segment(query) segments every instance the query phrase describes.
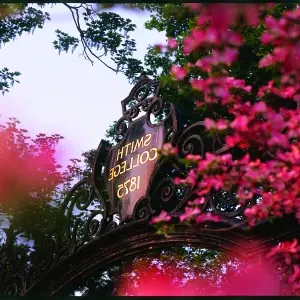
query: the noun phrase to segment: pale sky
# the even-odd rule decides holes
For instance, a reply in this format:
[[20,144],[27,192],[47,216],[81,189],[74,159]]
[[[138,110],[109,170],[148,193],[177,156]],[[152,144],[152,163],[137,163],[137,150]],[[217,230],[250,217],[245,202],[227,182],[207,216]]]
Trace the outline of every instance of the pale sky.
[[[46,23],[43,29],[37,29],[33,34],[25,34],[15,40],[1,47],[0,52],[1,61],[0,68],[7,67],[11,71],[18,71],[23,74],[19,77],[20,84],[16,84],[9,92],[0,97],[0,106],[1,122],[8,117],[15,117],[21,121],[22,128],[28,129],[31,136],[42,132],[48,134],[58,133],[66,138],[58,149],[64,152],[64,159],[59,162],[65,165],[67,159],[75,157],[79,158],[82,152],[88,150],[96,148],[111,123],[121,117],[121,107],[120,103],[129,93],[132,88],[124,75],[114,73],[99,62],[95,62],[94,67],[80,55],[80,51],[59,55],[51,43],[55,40],[55,30],[59,29],[75,36],[77,32],[70,13],[62,4],[57,4],[52,9],[50,4],[45,7],[45,11],[50,12],[51,20]],[[136,57],[142,59],[146,51],[147,46],[159,43],[165,43],[166,38],[163,33],[155,31],[149,31],[144,28],[145,21],[149,19],[149,14],[116,8],[111,11],[118,13],[123,17],[130,18],[138,27],[132,35],[137,41],[137,48]]]

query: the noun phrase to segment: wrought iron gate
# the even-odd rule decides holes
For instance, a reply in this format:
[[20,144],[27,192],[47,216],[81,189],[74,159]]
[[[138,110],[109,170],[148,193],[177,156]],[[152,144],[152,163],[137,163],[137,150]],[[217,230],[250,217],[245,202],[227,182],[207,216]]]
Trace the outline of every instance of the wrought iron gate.
[[[165,160],[159,157],[157,149],[167,142],[177,146],[179,150],[178,156],[183,157],[187,154],[203,154],[207,151],[218,153],[226,153],[227,149],[217,135],[208,137],[205,133],[203,121],[191,124],[178,117],[178,109],[172,104],[164,102],[159,96],[159,82],[142,75],[126,99],[122,101],[122,116],[116,126],[116,132],[120,137],[120,141],[115,147],[102,140],[97,151],[92,179],[84,178],[71,189],[62,206],[62,212],[68,219],[67,224],[57,226],[54,232],[44,237],[39,249],[40,264],[32,266],[27,264],[20,253],[13,253],[9,246],[1,257],[1,267],[0,288],[1,294],[22,295],[56,295],[68,285],[110,265],[118,261],[155,249],[185,245],[203,247],[230,252],[237,256],[247,257],[263,253],[271,245],[292,237],[298,237],[300,230],[299,226],[293,218],[282,219],[272,224],[264,222],[250,230],[244,220],[243,212],[246,207],[253,205],[253,202],[241,207],[234,198],[222,193],[209,194],[201,210],[221,215],[222,219],[219,223],[205,223],[193,226],[179,224],[178,217],[188,201],[194,197],[194,187],[181,188],[174,184],[174,177],[183,176],[189,171],[182,165],[174,160]],[[174,230],[168,236],[158,235],[149,221],[153,215],[157,214],[162,210],[169,212],[173,217]]]

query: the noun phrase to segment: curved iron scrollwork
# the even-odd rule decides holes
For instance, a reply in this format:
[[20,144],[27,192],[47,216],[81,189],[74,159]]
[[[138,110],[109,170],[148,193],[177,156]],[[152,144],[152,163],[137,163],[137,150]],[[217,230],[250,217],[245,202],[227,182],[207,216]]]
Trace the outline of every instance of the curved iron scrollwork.
[[134,220],[138,220],[147,218],[151,213],[152,212],[150,204],[149,198],[145,197],[141,199],[140,199],[136,205],[134,210],[133,217]]
[[137,116],[141,111],[147,111],[149,106],[158,96],[159,92],[160,82],[156,80],[152,80],[143,73],[140,77],[138,81],[131,91],[128,97],[121,102],[123,115],[128,115],[133,118]]
[[68,243],[76,247],[98,235],[101,230],[101,225],[106,217],[106,207],[93,183],[93,181],[89,179],[83,179],[72,188],[63,204],[63,208],[67,217],[68,222],[67,227],[67,235]]
[[132,122],[132,118],[136,117],[137,116],[139,112],[138,107],[135,112],[129,115],[130,116],[126,115],[124,116],[120,119],[119,120],[116,125],[115,132],[118,135],[125,136],[126,133],[129,127],[129,126]]

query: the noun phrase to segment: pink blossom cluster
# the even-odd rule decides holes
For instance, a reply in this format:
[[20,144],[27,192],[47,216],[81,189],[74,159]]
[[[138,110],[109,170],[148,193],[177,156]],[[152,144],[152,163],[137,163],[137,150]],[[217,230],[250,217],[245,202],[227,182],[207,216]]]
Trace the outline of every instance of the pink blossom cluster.
[[180,67],[173,65],[171,68],[170,72],[172,76],[178,80],[183,80],[188,74],[188,72],[186,68],[182,67]]
[[243,43],[243,38],[239,33],[235,33],[231,31],[226,30],[219,30],[215,28],[210,28],[206,29],[193,29],[190,35],[183,40],[183,53],[188,54],[192,52],[200,49],[209,48],[213,46],[219,48],[217,47],[223,48],[224,46],[231,47],[240,47]]
[[203,92],[204,96],[203,99],[204,103],[199,101],[198,105],[201,105],[211,103],[218,103],[221,99],[221,104],[224,105],[237,101],[239,97],[231,93],[231,89],[238,89],[243,90],[248,93],[251,92],[251,86],[246,86],[244,80],[238,80],[231,77],[226,76],[222,77],[210,77],[206,79],[191,79],[190,82],[193,89]]
[[196,223],[213,222],[219,222],[221,219],[219,215],[213,215],[213,214],[209,212],[207,213],[203,213],[202,210],[204,204],[205,206],[206,200],[204,197],[201,197],[197,198],[193,201],[188,201],[188,206],[185,207],[185,212],[179,216],[181,222],[186,222],[195,221]]
[[[238,148],[247,153],[242,157],[234,157],[230,154],[215,155],[207,152],[204,157],[190,155],[186,157],[195,167],[190,170],[186,178],[176,178],[174,183],[191,185],[200,199],[210,192],[224,190],[235,196],[242,206],[251,200],[256,200],[256,204],[244,210],[250,226],[267,219],[293,213],[300,222],[300,109],[276,108],[272,108],[267,100],[274,95],[286,101],[293,100],[300,102],[300,6],[293,11],[287,11],[278,19],[267,15],[264,20],[266,30],[261,35],[262,45],[272,45],[270,52],[260,60],[259,68],[273,68],[278,76],[256,91],[243,80],[230,76],[230,66],[238,59],[239,49],[243,44],[243,36],[234,28],[242,19],[246,25],[257,26],[259,21],[259,12],[269,9],[273,5],[265,4],[229,4],[194,4],[185,4],[198,15],[197,25],[183,41],[183,54],[187,55],[195,53],[209,53],[206,57],[199,59],[194,63],[190,62],[185,66],[172,66],[171,73],[178,81],[188,78],[192,88],[200,94],[202,98],[197,105],[219,104],[229,113],[230,118],[213,120],[206,117],[204,124],[208,131],[219,131],[226,134],[225,142],[229,149]],[[202,202],[196,205],[189,203],[180,219],[182,221],[219,221],[218,217],[201,212]],[[299,245],[287,242],[280,245],[275,252],[286,253],[299,252]],[[292,263],[293,274],[291,280],[294,289],[300,288],[300,266]],[[202,78],[191,75],[190,68],[198,68],[207,75]],[[253,103],[244,101],[243,97],[244,93],[252,93]],[[258,159],[253,152],[262,154]]]
[[156,44],[155,46],[157,50],[161,52],[172,51],[176,49],[177,49],[178,45],[178,41],[177,43],[176,39],[170,37],[169,39],[168,37],[167,44]]
[[212,54],[202,59],[198,59],[195,64],[195,66],[200,68],[207,72],[211,72],[212,71],[212,67],[218,66],[220,64],[224,64],[228,66],[230,66],[237,58],[238,54],[238,50],[234,48],[226,48],[222,51],[214,49],[212,50]]
[[166,145],[165,143],[160,151],[162,155],[167,156],[177,155],[178,151],[179,150],[170,143],[166,143]]
[[[262,5],[249,5],[248,9],[237,4],[232,4],[225,14],[223,4],[204,5],[200,4],[187,5],[198,13],[197,25],[183,41],[183,52],[186,54],[204,49],[212,49],[209,56],[197,61],[193,66],[200,68],[208,73],[208,77],[204,79],[200,78],[190,80],[192,88],[203,93],[203,104],[218,103],[226,107],[233,118],[231,122],[223,119],[216,120],[205,119],[204,124],[208,130],[227,130],[226,143],[230,148],[237,147],[242,149],[255,148],[271,156],[266,163],[258,159],[252,160],[249,154],[240,160],[233,160],[230,155],[217,156],[207,152],[205,158],[198,159],[197,167],[189,172],[188,176],[184,179],[175,179],[176,184],[184,184],[197,185],[197,195],[202,196],[213,190],[223,189],[230,192],[235,192],[242,205],[256,195],[262,199],[259,204],[245,211],[251,225],[260,220],[293,212],[300,218],[298,192],[300,184],[296,174],[300,171],[299,166],[294,163],[298,160],[297,151],[299,144],[293,144],[292,141],[300,138],[300,115],[298,110],[281,109],[277,112],[261,100],[254,103],[244,102],[241,96],[237,96],[234,91],[241,90],[248,93],[253,89],[242,80],[228,76],[228,68],[238,57],[238,49],[243,43],[242,36],[232,29],[239,16],[243,15],[246,23],[250,25],[257,25],[258,19],[258,12],[262,9]],[[298,62],[298,48],[300,33],[299,14],[300,8],[292,12],[287,12],[283,14],[282,18],[277,20],[272,17],[266,17],[265,22],[267,30],[262,34],[262,43],[274,45],[274,51],[261,60],[261,67],[271,54],[272,60],[270,64],[281,63],[282,79],[286,85],[280,88],[277,94],[284,98],[295,97],[297,76],[287,77],[288,72],[299,72],[298,63],[291,63],[291,56],[287,55],[290,49],[295,54],[295,58]],[[273,91],[274,83],[270,82],[267,87],[259,90],[257,98],[261,98],[264,91]],[[177,74],[186,77],[188,68],[182,69],[176,66]]]
[[283,242],[276,246],[271,249],[267,256],[268,257],[276,256],[280,258],[281,259],[283,258],[286,264],[290,266],[291,266],[289,273],[289,278],[288,280],[291,285],[293,292],[298,295],[300,294],[300,267],[299,263],[300,257],[300,246],[298,243],[297,239],[295,239],[291,242],[287,241],[288,242]]
[[[292,151],[278,152],[280,159],[276,160],[271,160],[264,162],[258,159],[252,161],[248,152],[241,160],[233,160],[232,154],[216,155],[207,152],[205,158],[198,160],[197,168],[190,170],[187,178],[181,179],[176,179],[174,183],[192,185],[197,187],[196,193],[200,197],[207,194],[212,191],[224,190],[235,194],[239,202],[243,205],[255,196],[261,199],[259,203],[245,210],[245,215],[249,221],[249,225],[253,226],[259,221],[266,219],[272,216],[280,217],[286,214],[295,213],[297,218],[300,220],[300,197],[299,193],[300,179],[298,175],[300,171],[300,164],[296,165],[292,170],[289,166],[291,162],[299,159],[299,145],[293,145]],[[188,209],[187,214],[192,213]]]
[[[241,148],[246,149],[250,147],[256,147],[263,150],[278,148],[282,149],[283,148],[288,149],[290,146],[290,140],[300,137],[299,125],[300,117],[300,113],[297,109],[293,111],[281,108],[278,112],[266,105],[265,102],[259,101],[252,105],[248,102],[244,103],[237,103],[229,110],[235,117],[228,127],[232,130],[232,134],[226,138],[226,144],[230,147],[238,146]],[[221,124],[227,121],[218,120]]]
[[169,215],[168,214],[168,213],[163,210],[162,210],[158,216],[152,218],[151,223],[154,224],[164,222],[169,222],[171,220],[171,216]]
[[267,86],[261,87],[259,94],[260,98],[267,93],[272,93],[286,99],[286,98],[293,99],[296,101],[300,101],[300,82],[299,78],[300,64],[300,26],[299,22],[300,16],[300,11],[298,7],[295,11],[288,11],[284,12],[282,18],[276,19],[271,16],[265,17],[265,25],[268,29],[261,35],[261,42],[264,44],[269,44],[275,47],[274,48],[271,54],[267,54],[260,62],[260,67],[275,67],[280,71],[282,75],[276,87],[276,85],[274,81],[269,82]]

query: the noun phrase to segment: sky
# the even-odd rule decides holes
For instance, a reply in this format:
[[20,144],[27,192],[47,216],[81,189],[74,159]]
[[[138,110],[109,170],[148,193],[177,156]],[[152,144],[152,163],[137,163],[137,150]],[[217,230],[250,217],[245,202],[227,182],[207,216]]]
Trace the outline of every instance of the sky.
[[[15,84],[11,91],[0,96],[0,106],[1,122],[9,117],[16,117],[21,123],[21,127],[27,129],[31,136],[40,133],[52,134],[57,133],[65,137],[58,148],[61,154],[59,163],[65,165],[69,158],[79,157],[83,151],[97,148],[101,139],[105,137],[105,131],[113,121],[118,120],[121,116],[121,102],[129,93],[132,87],[124,75],[114,73],[99,62],[92,64],[79,55],[80,51],[58,54],[51,43],[56,39],[55,29],[59,29],[77,37],[77,32],[70,13],[61,3],[54,6],[48,5],[43,9],[49,13],[52,21],[47,21],[43,29],[38,29],[32,34],[24,34],[13,41],[1,47],[0,52],[1,68],[6,67],[11,71],[18,71],[23,74],[18,78],[21,84]],[[156,31],[149,31],[144,28],[144,24],[150,17],[148,13],[136,12],[118,7],[111,10],[126,18],[130,18],[137,27],[132,36],[137,42],[137,51],[134,57],[142,59],[145,55],[147,46],[159,43],[165,43],[165,35]]]

